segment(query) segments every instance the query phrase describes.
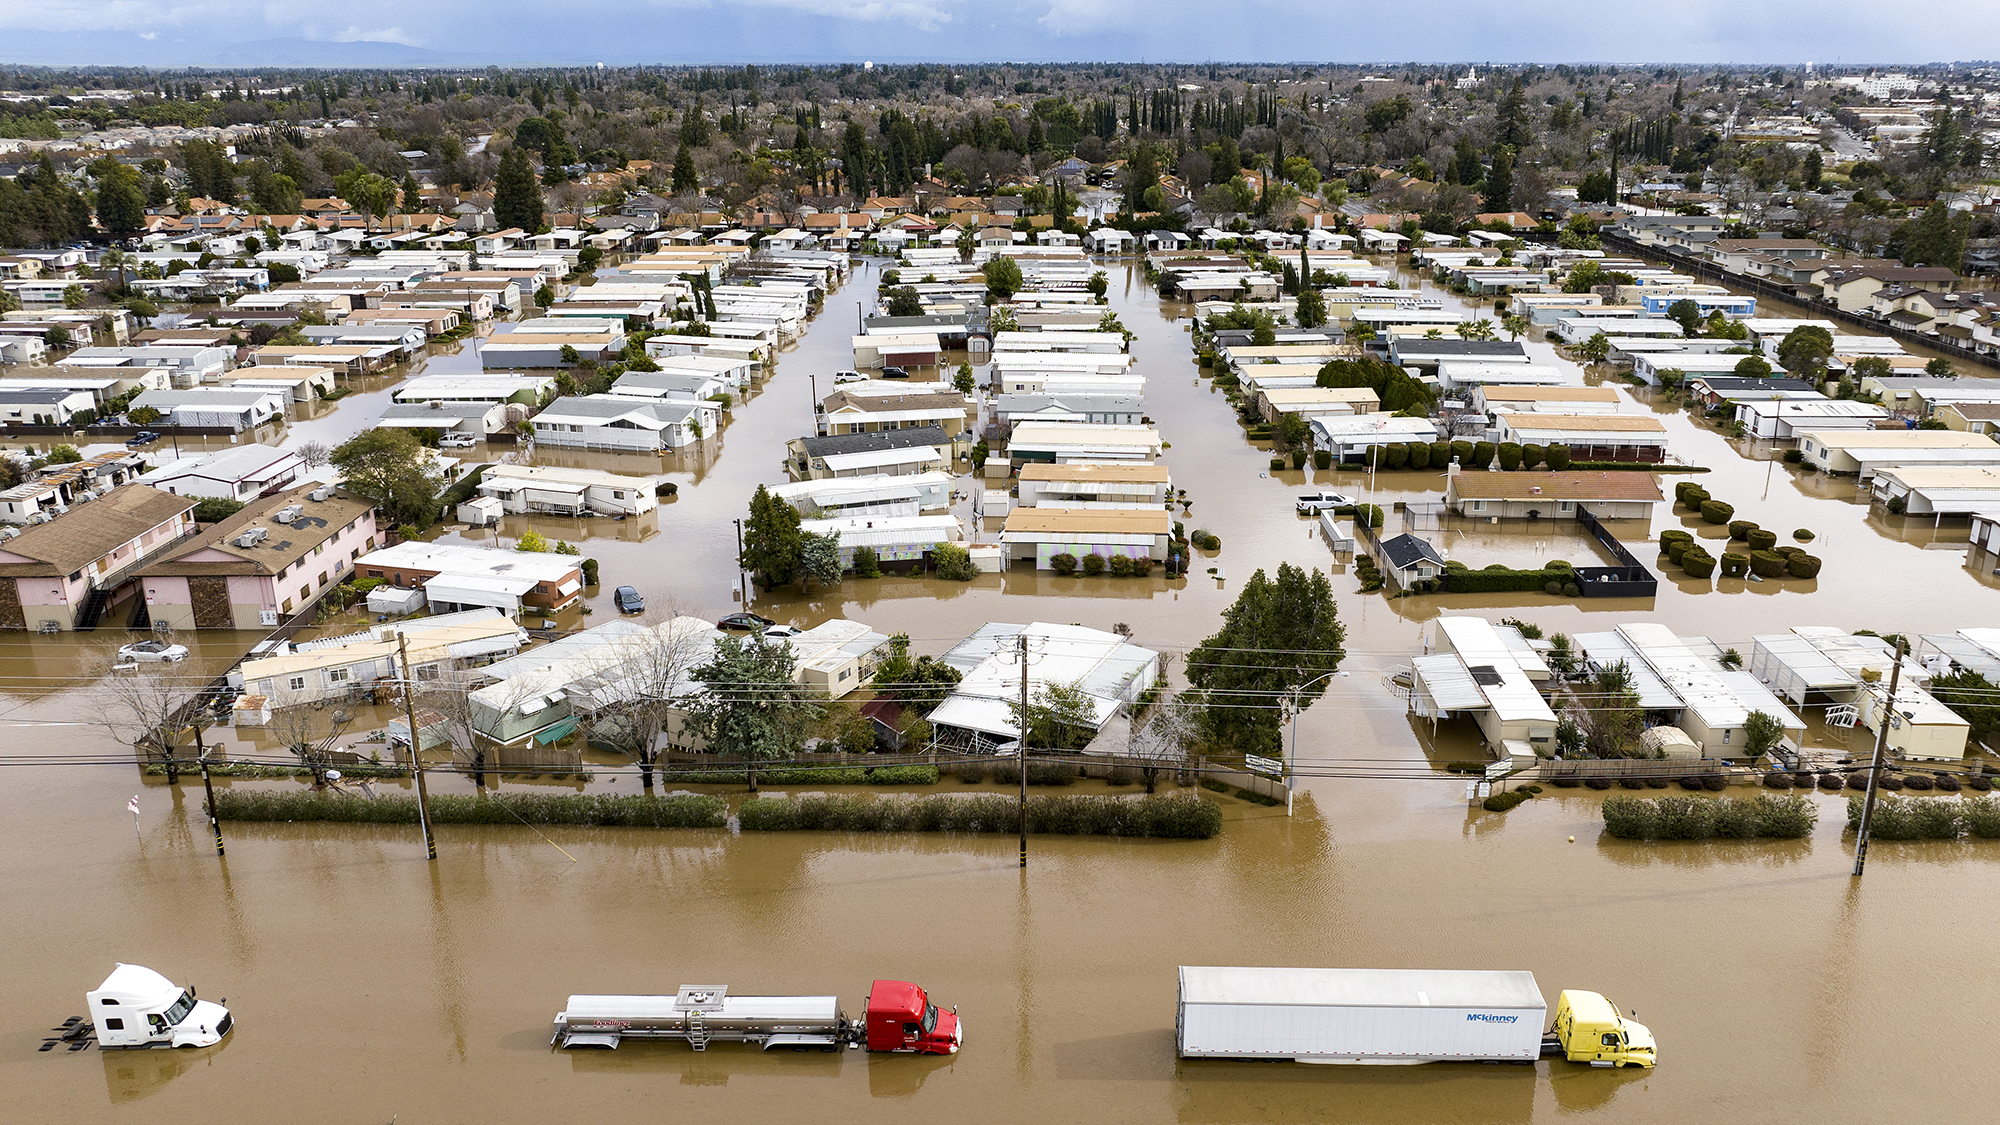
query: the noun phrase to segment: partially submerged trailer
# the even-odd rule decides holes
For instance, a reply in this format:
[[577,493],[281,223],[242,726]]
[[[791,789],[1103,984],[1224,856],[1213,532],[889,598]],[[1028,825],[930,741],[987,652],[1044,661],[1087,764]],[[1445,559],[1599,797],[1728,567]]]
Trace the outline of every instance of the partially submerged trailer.
[[962,1028],[955,1009],[941,1012],[919,986],[908,982],[875,980],[867,997],[864,1020],[848,1021],[836,996],[737,996],[721,985],[681,986],[675,995],[572,995],[554,1022],[553,1046],[616,1048],[624,1038],[678,1039],[703,1052],[711,1042],[748,1042],[766,1049],[836,1049],[843,1045],[879,1052],[956,1054],[962,1042]]
[[1542,1035],[1547,1006],[1531,972],[1515,971],[1204,967],[1181,968],[1177,1036],[1179,1055],[1191,1058],[1286,1059],[1307,1063],[1410,1064],[1444,1061],[1530,1062],[1550,1053],[1600,1066],[1652,1066],[1655,1050],[1650,1032],[1642,1025],[1620,1018],[1615,1007],[1595,993],[1564,991],[1552,1036]]

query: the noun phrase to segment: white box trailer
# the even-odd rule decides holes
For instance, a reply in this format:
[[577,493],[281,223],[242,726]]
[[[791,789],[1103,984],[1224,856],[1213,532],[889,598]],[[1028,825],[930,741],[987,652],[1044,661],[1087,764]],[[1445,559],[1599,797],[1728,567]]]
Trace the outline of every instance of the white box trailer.
[[1177,1032],[1179,1055],[1190,1058],[1283,1059],[1312,1063],[1411,1064],[1438,1061],[1533,1061],[1542,1056],[1546,1004],[1531,971],[1498,971],[1213,967],[1181,967]]

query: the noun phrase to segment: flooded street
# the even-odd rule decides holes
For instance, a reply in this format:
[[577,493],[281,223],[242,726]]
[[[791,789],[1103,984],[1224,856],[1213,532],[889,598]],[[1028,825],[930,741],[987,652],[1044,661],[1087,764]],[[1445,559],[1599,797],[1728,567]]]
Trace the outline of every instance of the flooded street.
[[[1807,841],[1641,845],[1602,837],[1596,793],[1559,789],[1505,814],[1466,809],[1463,783],[1425,767],[1480,755],[1469,727],[1418,725],[1382,677],[1421,650],[1424,623],[1443,612],[1516,616],[1557,632],[1649,619],[1747,651],[1751,635],[1812,623],[1917,634],[1994,620],[1994,558],[1965,559],[1965,526],[1871,514],[1850,479],[1808,475],[1620,383],[1626,411],[1656,410],[1704,488],[1769,529],[1811,528],[1826,570],[1814,582],[1662,581],[1658,599],[1624,601],[1520,595],[1365,597],[1291,501],[1307,481],[1394,502],[1436,498],[1442,472],[1275,472],[1191,361],[1186,332],[1130,263],[1107,267],[1175,480],[1223,548],[1185,580],[1062,577],[1020,569],[962,584],[896,577],[752,597],[758,611],[802,626],[845,615],[939,653],[987,620],[1130,624],[1138,643],[1176,654],[1200,642],[1256,567],[1330,566],[1347,632],[1346,672],[1299,726],[1303,791],[1294,817],[1226,796],[1224,834],[1205,843],[1033,837],[1025,875],[1010,839],[444,826],[433,865],[414,827],[227,824],[228,860],[212,854],[195,779],[172,791],[87,722],[103,691],[78,670],[111,636],[0,639],[0,766],[4,967],[0,1070],[14,1103],[3,1120],[363,1123],[605,1119],[1030,1122],[1545,1122],[1583,1114],[1603,1122],[1957,1120],[1981,1100],[2000,979],[1981,967],[2000,916],[2000,844],[1876,843],[1865,881],[1852,881],[1842,799],[1819,797],[1820,827]],[[1551,1005],[1562,988],[1599,990],[1654,1029],[1659,1069],[1613,1073],[1551,1060],[1529,1067],[1338,1067],[1177,1061],[1174,1053],[1175,967],[1182,963],[1532,969]],[[780,483],[783,443],[811,426],[811,374],[849,367],[848,333],[878,274],[861,267],[717,436],[667,458],[539,450],[534,459],[673,480],[681,491],[643,521],[509,519],[502,544],[531,526],[602,561],[594,620],[608,620],[615,585],[716,617],[735,604],[735,520],[758,483]],[[628,1045],[614,1052],[551,1053],[548,1023],[572,992],[670,992],[682,984],[727,983],[735,993],[836,993],[853,1016],[875,976],[917,981],[964,1017],[965,1050],[951,1059]],[[44,1032],[74,1013],[115,960],[146,964],[230,1004],[238,1030],[204,1051],[36,1053]],[[1596,548],[1571,529],[1454,522],[1422,531],[1470,565],[1589,559]],[[360,392],[286,436],[335,442],[372,416]],[[1671,526],[1721,534],[1662,503],[1652,522],[1612,528],[1650,565],[1644,540]],[[190,639],[202,671],[224,668],[250,638],[223,633]],[[1810,738],[1862,751],[1866,731],[1817,731]],[[599,769],[595,790],[633,791],[631,774]],[[137,836],[125,801],[143,789]]]

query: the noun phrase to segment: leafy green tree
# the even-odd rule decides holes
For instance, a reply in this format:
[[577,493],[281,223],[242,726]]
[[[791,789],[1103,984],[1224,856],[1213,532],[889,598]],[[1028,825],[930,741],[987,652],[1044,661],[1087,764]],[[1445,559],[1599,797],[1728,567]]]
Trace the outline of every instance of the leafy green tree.
[[771,494],[765,486],[759,485],[751,501],[749,517],[743,527],[744,545],[741,565],[759,579],[767,591],[792,581],[802,565],[804,542],[799,513],[787,502]]
[[1699,330],[1702,320],[1698,303],[1688,298],[1683,298],[1671,303],[1666,312],[1667,317],[1675,321],[1681,325],[1684,335],[1690,337],[1695,336]]
[[328,462],[343,475],[343,487],[375,504],[380,524],[425,527],[436,520],[439,509],[438,497],[445,481],[436,460],[413,434],[401,429],[373,428],[353,437],[332,451]]
[[996,256],[987,262],[983,271],[989,293],[1001,300],[1007,300],[1023,286],[1023,276],[1019,264],[1010,257]]
[[533,295],[534,303],[539,307],[545,309],[555,303],[555,292],[549,284],[543,284],[536,289]]
[[1503,149],[1494,155],[1486,177],[1483,200],[1486,211],[1490,213],[1504,213],[1512,210],[1513,156],[1511,151]]
[[1271,754],[1280,749],[1281,719],[1296,692],[1301,707],[1319,699],[1344,655],[1344,632],[1326,573],[1317,569],[1303,570],[1281,562],[1273,581],[1260,569],[1251,576],[1233,605],[1223,613],[1223,627],[1188,654],[1186,668],[1191,687],[1181,700],[1200,709],[1204,730],[1214,739],[1244,752]]
[[1974,736],[1981,736],[2000,728],[2000,687],[1991,683],[1979,672],[1967,670],[1934,677],[1929,687],[1930,693],[1968,723]]
[[[1928,376],[1939,378],[1950,378],[1955,376],[1955,369],[1950,359],[1940,356],[1929,360],[1925,367],[1925,371]],[[1857,374],[1859,365],[1857,362]]]
[[1787,371],[1798,377],[1818,382],[1826,378],[1827,364],[1833,353],[1833,335],[1825,328],[1811,325],[1801,325],[1787,333],[1778,348],[1778,363]]
[[1773,369],[1767,360],[1762,355],[1746,355],[1737,362],[1733,369],[1733,374],[1747,378],[1764,379],[1770,377]]
[[1295,320],[1300,328],[1316,328],[1324,326],[1328,319],[1328,312],[1325,300],[1317,289],[1307,286],[1301,289],[1296,300]]
[[923,315],[923,306],[920,296],[913,287],[901,286],[886,290],[888,316],[897,317],[913,317]]
[[82,462],[83,458],[80,452],[73,446],[66,444],[58,444],[51,449],[47,457],[47,463],[52,464],[65,464]]
[[1583,726],[1586,733],[1586,752],[1597,759],[1625,757],[1627,744],[1643,729],[1644,713],[1639,707],[1640,699],[1633,674],[1628,664],[1622,660],[1598,669],[1580,698]]
[[931,555],[937,577],[941,580],[967,582],[971,581],[977,576],[977,570],[966,547],[955,543],[941,542],[932,546]]
[[136,173],[127,166],[114,162],[98,180],[96,207],[98,226],[114,236],[130,235],[145,226],[145,198]]
[[1108,292],[1108,278],[1104,271],[1099,270],[1093,273],[1086,283],[1086,288],[1100,303],[1104,300]]
[[1773,715],[1760,711],[1751,711],[1744,723],[1744,753],[1751,762],[1769,753],[1782,743],[1785,731],[1782,721]]
[[672,190],[677,195],[693,193],[699,189],[699,179],[694,160],[688,145],[684,140],[679,146],[674,160],[672,172]]
[[963,394],[972,394],[976,387],[974,374],[970,363],[962,363],[955,372],[953,380],[954,389]]
[[[1079,684],[1044,683],[1036,688],[1027,708],[1026,743],[1030,749],[1080,750],[1089,745],[1096,733],[1095,710],[1089,695]],[[1011,720],[1019,731],[1023,725],[1020,702],[1010,697],[1009,710]]]
[[515,548],[516,552],[537,553],[546,553],[550,551],[550,545],[543,535],[531,528],[522,534],[518,540]]
[[870,685],[879,697],[887,698],[920,715],[926,715],[946,699],[963,677],[958,670],[930,656],[910,658],[908,634],[891,635],[888,654],[877,668]]
[[828,534],[802,533],[800,567],[802,576],[808,583],[815,583],[823,587],[837,587],[841,580],[843,569],[840,553],[839,532],[835,531]]
[[385,216],[394,208],[399,191],[395,181],[367,170],[364,166],[357,165],[335,178],[335,187],[342,198],[362,212],[365,220],[371,224],[374,217]]
[[522,146],[516,145],[503,156],[495,176],[494,201],[495,219],[502,229],[517,228],[531,233],[539,230],[543,222],[544,210],[541,189],[526,151]]
[[791,645],[758,637],[726,636],[717,641],[710,660],[692,669],[689,675],[705,687],[683,698],[687,732],[702,740],[708,753],[749,763],[752,789],[755,785],[755,762],[793,756],[823,715],[823,706],[805,686],[794,681],[795,661]]

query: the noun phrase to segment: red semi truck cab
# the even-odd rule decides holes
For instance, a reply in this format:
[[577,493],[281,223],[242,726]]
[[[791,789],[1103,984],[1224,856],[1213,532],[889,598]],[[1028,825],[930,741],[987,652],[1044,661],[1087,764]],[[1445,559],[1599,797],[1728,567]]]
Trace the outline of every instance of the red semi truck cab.
[[955,1010],[941,1010],[930,1002],[924,990],[911,982],[876,980],[871,986],[866,1003],[866,1047],[871,1052],[911,1052],[923,1054],[956,1054],[962,1042],[962,1026]]

